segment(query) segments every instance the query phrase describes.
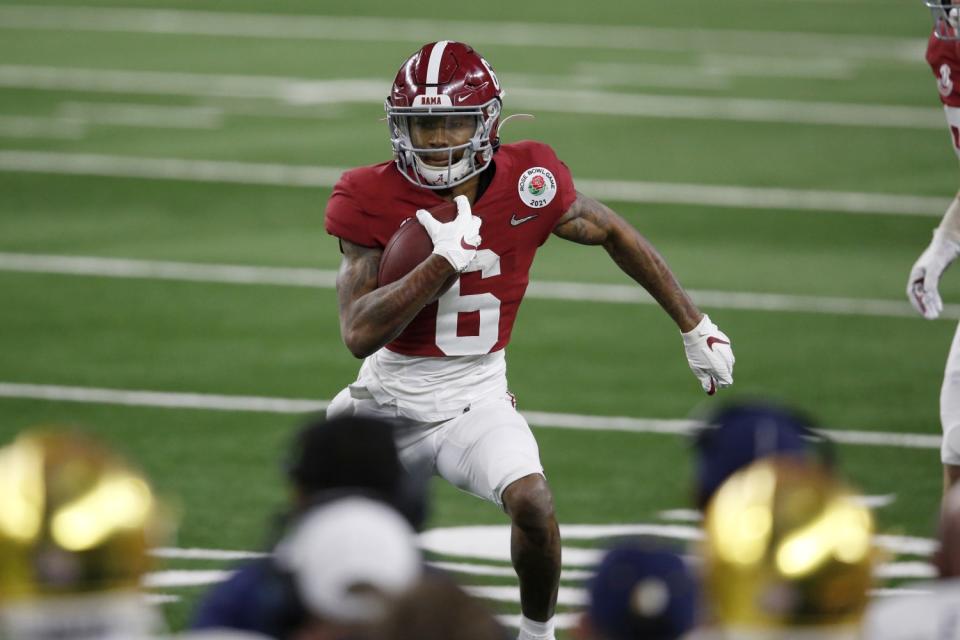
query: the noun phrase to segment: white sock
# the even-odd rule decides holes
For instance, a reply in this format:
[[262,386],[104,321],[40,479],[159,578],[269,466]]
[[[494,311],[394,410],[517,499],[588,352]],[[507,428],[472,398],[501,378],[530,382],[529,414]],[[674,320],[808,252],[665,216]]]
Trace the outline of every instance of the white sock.
[[518,640],[555,640],[555,625],[553,617],[544,622],[539,622],[531,620],[521,614]]

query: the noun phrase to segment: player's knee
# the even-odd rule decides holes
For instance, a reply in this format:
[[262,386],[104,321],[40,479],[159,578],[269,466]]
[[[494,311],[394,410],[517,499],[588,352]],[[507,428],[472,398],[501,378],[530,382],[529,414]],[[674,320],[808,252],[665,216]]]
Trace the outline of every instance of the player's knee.
[[503,492],[504,507],[514,524],[524,530],[535,531],[553,527],[555,520],[553,497],[545,478],[539,474],[531,474],[511,483]]

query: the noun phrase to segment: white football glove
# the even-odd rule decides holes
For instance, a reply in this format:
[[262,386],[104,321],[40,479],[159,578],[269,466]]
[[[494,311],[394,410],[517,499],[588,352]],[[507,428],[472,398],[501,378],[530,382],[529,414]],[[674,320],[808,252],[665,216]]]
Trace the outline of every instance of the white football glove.
[[416,212],[416,216],[421,225],[425,228],[434,245],[433,253],[441,256],[449,262],[457,272],[462,272],[476,256],[477,250],[481,242],[479,231],[481,224],[481,219],[472,215],[470,204],[466,196],[461,195],[454,198],[457,208],[457,216],[453,221],[446,223],[438,222],[428,211],[421,209]]
[[960,245],[946,236],[940,229],[936,229],[930,244],[918,259],[911,270],[907,286],[907,296],[914,308],[927,319],[937,319],[943,308],[943,304],[938,291],[938,284],[943,272],[960,253]]
[[718,388],[728,387],[733,384],[733,368],[735,360],[729,339],[705,314],[698,325],[690,331],[682,334],[688,364],[708,395],[713,395]]

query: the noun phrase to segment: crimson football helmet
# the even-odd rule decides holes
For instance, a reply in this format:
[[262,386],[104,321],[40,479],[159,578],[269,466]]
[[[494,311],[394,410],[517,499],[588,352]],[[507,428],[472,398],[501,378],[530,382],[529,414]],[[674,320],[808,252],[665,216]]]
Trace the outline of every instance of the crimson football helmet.
[[960,24],[960,5],[954,6],[953,0],[925,0],[925,6],[930,10],[934,23],[934,34],[937,39],[948,41],[960,41],[960,35],[958,27]]
[[[461,183],[480,173],[488,166],[499,143],[498,128],[504,93],[491,66],[481,55],[467,44],[451,41],[440,41],[425,45],[405,62],[397,74],[385,105],[390,136],[397,166],[404,177],[417,186],[435,190],[446,189]],[[458,145],[434,148],[416,147],[411,136],[411,121],[426,116],[448,120],[466,116],[474,120],[475,129],[468,141]],[[435,159],[446,153],[446,163],[437,164]]]

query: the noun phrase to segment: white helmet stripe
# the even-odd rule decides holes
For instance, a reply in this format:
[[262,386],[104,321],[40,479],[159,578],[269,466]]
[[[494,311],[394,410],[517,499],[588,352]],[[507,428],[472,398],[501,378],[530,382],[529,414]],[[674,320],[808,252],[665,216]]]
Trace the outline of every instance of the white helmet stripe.
[[[434,46],[431,52],[428,64],[426,82],[427,85],[436,85],[439,80],[440,65],[444,51],[449,41],[439,41]],[[427,86],[425,95],[437,95],[437,86]]]

